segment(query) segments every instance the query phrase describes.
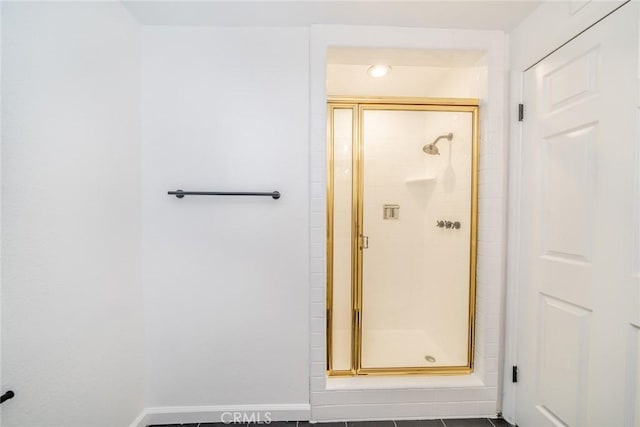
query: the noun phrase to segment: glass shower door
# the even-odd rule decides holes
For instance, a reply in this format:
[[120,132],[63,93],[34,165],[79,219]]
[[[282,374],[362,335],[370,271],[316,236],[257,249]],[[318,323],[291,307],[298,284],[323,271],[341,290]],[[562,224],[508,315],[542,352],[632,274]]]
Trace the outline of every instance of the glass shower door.
[[361,233],[360,314],[359,336],[361,344],[358,364],[360,373],[421,371],[470,372],[472,364],[472,336],[475,269],[475,235],[474,170],[476,109],[468,107],[361,105],[359,109],[361,131],[359,208]]
[[328,150],[329,167],[328,184],[328,219],[327,224],[329,240],[327,245],[328,251],[327,291],[328,321],[328,358],[327,368],[331,375],[350,375],[354,372],[353,363],[354,342],[353,317],[353,259],[355,255],[354,247],[353,212],[353,166],[354,136],[356,113],[355,105],[331,106],[328,113],[331,118],[330,125],[331,143]]

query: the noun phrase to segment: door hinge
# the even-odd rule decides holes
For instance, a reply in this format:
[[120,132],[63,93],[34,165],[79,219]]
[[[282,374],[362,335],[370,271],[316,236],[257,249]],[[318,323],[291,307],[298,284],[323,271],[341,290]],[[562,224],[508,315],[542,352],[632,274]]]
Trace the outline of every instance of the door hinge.
[[518,381],[518,367],[516,366],[512,366],[512,381],[513,383],[517,383]]
[[521,122],[523,121],[524,117],[524,105],[522,104],[518,104],[518,121]]

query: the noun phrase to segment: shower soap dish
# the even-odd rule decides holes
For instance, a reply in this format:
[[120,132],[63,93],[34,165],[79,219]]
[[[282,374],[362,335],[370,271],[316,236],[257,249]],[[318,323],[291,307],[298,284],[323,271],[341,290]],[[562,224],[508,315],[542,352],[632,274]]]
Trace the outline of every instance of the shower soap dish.
[[436,181],[436,177],[435,175],[433,176],[415,177],[406,179],[405,182],[406,184],[425,183]]

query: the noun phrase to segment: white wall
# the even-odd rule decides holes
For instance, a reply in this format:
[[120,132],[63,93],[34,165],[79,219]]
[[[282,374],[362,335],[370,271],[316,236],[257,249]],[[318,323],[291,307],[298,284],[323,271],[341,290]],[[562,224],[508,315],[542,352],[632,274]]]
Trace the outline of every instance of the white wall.
[[[308,230],[308,29],[145,27],[143,31],[143,176],[144,272],[147,345],[146,404],[151,414],[164,412],[156,407],[176,407],[185,414],[175,421],[218,421],[221,408],[284,408],[283,418],[308,417],[308,339]],[[168,197],[167,190],[222,191],[281,191],[281,199],[246,197]],[[152,422],[173,422],[159,413]]]
[[[2,287],[2,246],[1,242],[2,236],[2,232],[1,228],[2,220],[1,198],[2,190],[1,186],[2,180],[2,160],[1,156],[2,146],[2,103],[2,50],[2,32],[3,27],[2,22],[3,3],[0,3],[0,387],[2,384],[2,324],[2,305],[1,301]],[[0,427],[2,423],[2,410],[0,404]]]
[[2,30],[2,140],[2,390],[14,389],[16,397],[2,405],[2,426],[56,427],[127,426],[139,413],[143,406],[141,286],[140,273],[140,115],[139,110],[140,70],[139,30],[137,25],[119,3],[3,3]]
[[[144,32],[142,86],[143,126],[143,200],[140,214],[139,87],[137,27],[116,3],[3,3],[3,35],[2,292],[2,389],[14,388],[18,397],[2,406],[5,426],[106,426],[128,424],[145,405],[150,422],[216,419],[221,409],[280,411],[281,418],[308,417],[309,387],[313,391],[314,419],[362,418],[362,409],[372,409],[365,417],[490,415],[496,411],[499,304],[501,285],[502,202],[503,33],[448,30],[313,27],[311,45],[307,29],[145,27]],[[478,49],[489,51],[489,101],[480,182],[487,187],[486,210],[480,222],[479,283],[483,290],[477,337],[485,346],[478,358],[476,382],[451,385],[430,377],[432,388],[335,392],[327,389],[324,377],[324,267],[325,92],[326,48],[331,44],[423,48]],[[282,199],[174,198],[166,195],[167,189],[281,190]],[[143,274],[146,314],[142,321],[139,276],[140,221],[143,228]],[[146,327],[146,400],[142,400],[141,322]]]
[[468,98],[480,98],[486,91],[486,59],[480,58],[472,66],[456,67],[404,65],[393,64],[391,72],[383,78],[370,78],[366,72],[370,65],[332,64],[327,64],[327,90],[328,96],[375,96],[401,97]]

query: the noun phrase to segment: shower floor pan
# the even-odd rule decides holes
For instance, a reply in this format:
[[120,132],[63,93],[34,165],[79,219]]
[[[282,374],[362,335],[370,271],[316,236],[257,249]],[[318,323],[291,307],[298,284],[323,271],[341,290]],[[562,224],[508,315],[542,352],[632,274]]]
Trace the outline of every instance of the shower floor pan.
[[[459,366],[466,364],[465,355],[457,360],[444,350],[433,337],[424,330],[412,329],[376,329],[374,330],[363,330],[362,349],[362,365],[366,368],[413,367],[426,367]],[[336,331],[334,345],[349,342],[348,335],[350,331]]]

